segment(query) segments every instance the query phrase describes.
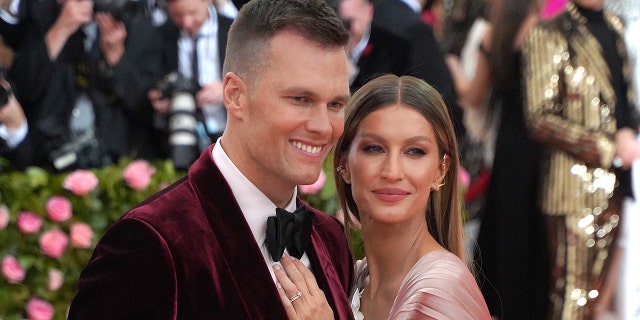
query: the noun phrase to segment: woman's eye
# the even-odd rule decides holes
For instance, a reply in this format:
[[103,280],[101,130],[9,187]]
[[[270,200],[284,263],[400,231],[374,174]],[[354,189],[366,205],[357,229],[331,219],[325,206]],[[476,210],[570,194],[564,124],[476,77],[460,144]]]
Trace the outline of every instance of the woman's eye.
[[421,156],[426,154],[426,153],[423,149],[419,148],[410,148],[407,152],[407,154],[414,156]]
[[363,149],[365,152],[370,153],[381,153],[384,151],[382,147],[378,145],[366,145]]

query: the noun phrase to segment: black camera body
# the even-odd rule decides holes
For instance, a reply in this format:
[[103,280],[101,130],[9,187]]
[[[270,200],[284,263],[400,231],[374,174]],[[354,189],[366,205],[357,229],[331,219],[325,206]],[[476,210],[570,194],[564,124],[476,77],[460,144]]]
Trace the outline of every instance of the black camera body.
[[177,72],[172,72],[163,78],[157,85],[157,89],[161,91],[163,98],[167,98],[171,100],[168,121],[168,128],[169,134],[168,141],[172,160],[175,167],[180,170],[186,170],[197,158],[199,154],[197,126],[198,125],[195,96],[197,89],[191,80],[185,78]]
[[[50,141],[44,145],[49,149],[49,159],[56,170],[63,171],[69,171],[75,169],[83,169],[97,167],[101,167],[107,165],[111,162],[108,155],[102,149],[93,130],[90,130],[77,135],[72,134],[61,139],[56,139],[56,143]],[[61,145],[60,141],[65,141]]]
[[102,12],[109,13],[116,19],[120,21],[125,21],[131,18],[135,13],[138,7],[138,2],[141,2],[143,0],[93,0],[94,4],[94,12]]

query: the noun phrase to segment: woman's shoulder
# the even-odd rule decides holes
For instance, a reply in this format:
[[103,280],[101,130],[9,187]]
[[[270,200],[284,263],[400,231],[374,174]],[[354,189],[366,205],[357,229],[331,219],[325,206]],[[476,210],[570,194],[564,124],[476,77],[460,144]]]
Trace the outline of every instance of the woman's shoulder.
[[397,315],[438,314],[444,315],[449,318],[458,319],[490,319],[487,307],[474,277],[464,262],[455,255],[447,251],[438,250],[427,253],[419,260],[404,278],[390,314]]
[[475,280],[468,267],[459,257],[449,251],[441,250],[436,250],[428,253],[418,260],[409,272],[404,278],[403,285],[412,282],[426,282],[433,286],[441,284],[447,287],[452,283],[471,281],[475,284]]

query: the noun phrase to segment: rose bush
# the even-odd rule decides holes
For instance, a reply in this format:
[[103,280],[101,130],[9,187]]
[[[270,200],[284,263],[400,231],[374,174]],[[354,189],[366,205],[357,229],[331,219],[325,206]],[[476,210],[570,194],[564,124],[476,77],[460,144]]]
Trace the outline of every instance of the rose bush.
[[130,208],[184,175],[184,172],[176,172],[170,160],[153,162],[123,160],[120,164],[92,170],[78,170],[73,172],[53,174],[38,168],[29,168],[23,172],[8,172],[0,175],[0,258],[2,262],[0,276],[0,320],[24,319],[64,319],[71,300],[75,295],[79,274],[90,258],[94,246],[108,226]]

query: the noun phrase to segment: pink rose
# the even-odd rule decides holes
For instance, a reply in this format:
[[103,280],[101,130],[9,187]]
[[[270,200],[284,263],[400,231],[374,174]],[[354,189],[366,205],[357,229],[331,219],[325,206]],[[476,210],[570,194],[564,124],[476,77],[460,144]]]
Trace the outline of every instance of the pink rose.
[[92,242],[93,234],[92,228],[87,224],[82,222],[74,223],[70,226],[70,230],[71,246],[79,248],[87,248],[91,247]]
[[8,209],[5,205],[1,205],[0,208],[0,230],[1,230],[5,229],[9,222],[10,218],[9,210]]
[[317,194],[321,190],[325,183],[326,179],[326,174],[321,169],[318,179],[313,184],[309,185],[298,185],[300,193],[305,194]]
[[5,256],[2,261],[2,268],[1,266],[3,276],[6,278],[9,283],[18,283],[24,280],[25,276],[25,271],[14,256]]
[[35,298],[31,298],[26,305],[26,311],[28,316],[30,320],[51,320],[54,314],[54,310],[53,306],[49,303],[41,299]]
[[67,176],[63,183],[63,187],[68,190],[77,195],[83,195],[87,194],[92,191],[96,187],[98,183],[98,179],[93,172],[86,170],[76,170]]
[[47,215],[52,221],[59,222],[68,220],[72,215],[72,207],[71,203],[67,198],[60,196],[53,196],[47,201],[46,206]]
[[50,269],[48,272],[48,281],[46,286],[48,290],[52,291],[56,291],[63,285],[64,281],[64,275],[62,271],[54,268],[55,269]]
[[41,252],[46,255],[53,258],[57,258],[63,254],[67,246],[69,241],[67,235],[62,231],[58,229],[54,229],[45,232],[41,235],[39,241]]
[[25,234],[32,234],[37,233],[40,229],[42,225],[42,219],[37,215],[33,213],[24,211],[20,212],[17,218],[17,226],[19,230]]
[[156,171],[155,167],[149,165],[148,161],[141,160],[137,160],[131,162],[125,169],[123,173],[123,178],[128,186],[135,190],[141,191],[147,188],[150,182],[151,177]]

